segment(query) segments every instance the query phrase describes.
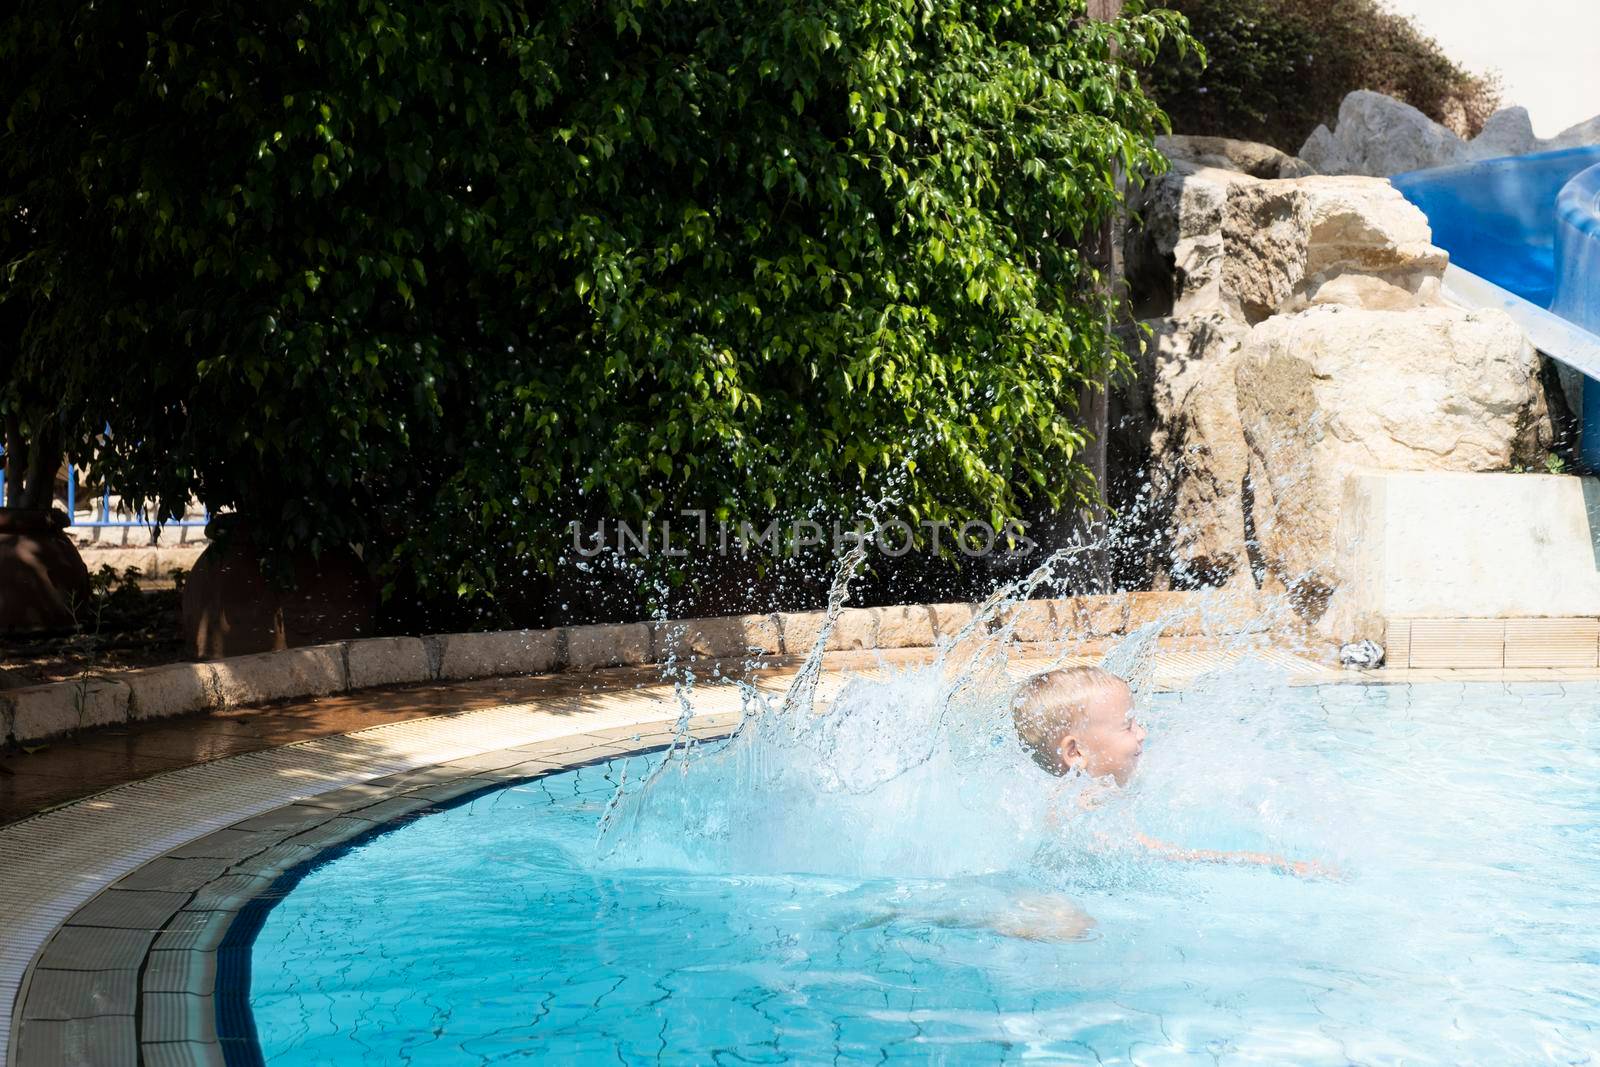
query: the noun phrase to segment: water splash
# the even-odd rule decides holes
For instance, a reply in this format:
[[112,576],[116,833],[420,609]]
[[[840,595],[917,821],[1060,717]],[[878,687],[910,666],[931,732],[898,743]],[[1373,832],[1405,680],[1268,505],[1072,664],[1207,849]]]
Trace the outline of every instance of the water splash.
[[[1083,797],[1096,784],[1047,775],[1021,749],[1009,712],[1016,684],[1029,672],[1084,659],[1084,637],[1064,629],[1047,655],[1014,639],[1029,599],[1057,589],[1092,546],[1082,544],[1057,552],[1027,576],[998,588],[926,664],[893,666],[880,657],[877,669],[840,679],[824,672],[824,654],[867,553],[861,544],[839,564],[818,636],[781,700],[744,683],[742,722],[727,741],[698,746],[688,738],[690,694],[681,688],[680,740],[641,784],[619,790],[598,831],[597,852],[601,866],[750,874],[804,873],[854,877],[945,878],[1023,871],[1050,884],[1082,879],[1092,867],[1091,881],[1149,876],[1148,858],[1114,844],[1137,839],[1136,823],[1210,847],[1275,848],[1284,844],[1327,844],[1315,817],[1327,804],[1306,795],[1302,783],[1259,778],[1276,739],[1269,716],[1240,716],[1241,697],[1282,683],[1282,671],[1250,666],[1203,675],[1193,692],[1235,709],[1217,720],[1185,716],[1183,700],[1161,700],[1152,679],[1162,634],[1183,620],[1206,627],[1211,609],[1204,596],[1132,631],[1103,657],[1105,667],[1127,679],[1158,736],[1154,751],[1128,791],[1106,791],[1091,808]],[[1212,640],[1213,647],[1248,645],[1259,637],[1239,634]],[[1170,780],[1155,789],[1141,787],[1152,772]]]

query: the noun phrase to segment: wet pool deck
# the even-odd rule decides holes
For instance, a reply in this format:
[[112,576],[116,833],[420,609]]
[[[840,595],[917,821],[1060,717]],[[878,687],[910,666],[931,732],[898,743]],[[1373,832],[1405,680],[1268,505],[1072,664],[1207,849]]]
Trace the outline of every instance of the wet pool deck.
[[[0,945],[0,1064],[222,1064],[225,1042],[239,1040],[240,983],[226,981],[249,940],[225,941],[236,917],[270,890],[275,878],[343,843],[476,790],[663,746],[680,711],[675,693],[650,668],[421,686],[219,713],[95,733],[0,761],[0,874],[0,898],[7,901]],[[1283,654],[1297,681],[1379,683],[1600,681],[1600,669],[1331,671]],[[697,734],[716,737],[736,725],[741,701],[737,686],[703,680],[692,696]],[[928,660],[927,651],[830,655],[819,699],[828,700],[847,674]],[[1221,664],[1217,654],[1172,652],[1158,660],[1157,680],[1170,687]],[[767,662],[745,675],[766,694],[782,693],[794,673],[793,663]],[[1013,663],[1027,670],[1056,660],[1042,651]]]

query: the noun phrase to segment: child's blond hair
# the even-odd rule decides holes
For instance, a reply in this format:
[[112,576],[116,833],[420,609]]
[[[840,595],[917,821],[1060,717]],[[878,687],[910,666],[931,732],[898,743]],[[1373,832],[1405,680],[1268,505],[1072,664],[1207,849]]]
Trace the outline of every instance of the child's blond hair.
[[1062,762],[1059,750],[1061,743],[1077,726],[1086,703],[1091,696],[1112,687],[1126,688],[1127,684],[1122,678],[1098,666],[1076,666],[1043,672],[1026,679],[1019,688],[1012,702],[1013,723],[1023,747],[1039,766],[1053,774],[1064,775],[1070,770]]

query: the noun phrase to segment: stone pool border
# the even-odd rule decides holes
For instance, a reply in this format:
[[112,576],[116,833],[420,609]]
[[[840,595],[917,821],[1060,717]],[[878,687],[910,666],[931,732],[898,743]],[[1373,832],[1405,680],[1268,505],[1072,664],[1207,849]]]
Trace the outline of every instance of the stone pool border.
[[[680,709],[667,691],[634,691],[497,707],[402,722],[196,765],[111,790],[15,824],[0,832],[0,890],[9,911],[0,937],[0,1064],[29,1065],[216,1064],[253,1061],[224,1056],[216,1034],[218,951],[235,916],[286,871],[357,837],[472,792],[664,746]],[[739,691],[731,685],[701,689],[692,728],[699,737],[724,735],[738,722]]]
[[[704,660],[803,655],[821,634],[824,612],[779,613],[525,630],[358,639],[198,663],[184,662],[0,691],[0,744],[31,745],[94,728],[292,700],[329,696],[377,687]],[[1198,592],[1138,592],[1028,601],[1008,610],[997,622],[1014,624],[1020,642],[1055,641],[1069,631],[1074,637],[1101,638],[1122,634],[1161,617],[1177,614],[1166,632],[1176,636],[1207,632],[1215,636],[1263,632],[1286,607],[1256,592],[1212,591]],[[827,641],[827,652],[928,648],[954,636],[975,618],[975,604],[949,603],[845,610]]]

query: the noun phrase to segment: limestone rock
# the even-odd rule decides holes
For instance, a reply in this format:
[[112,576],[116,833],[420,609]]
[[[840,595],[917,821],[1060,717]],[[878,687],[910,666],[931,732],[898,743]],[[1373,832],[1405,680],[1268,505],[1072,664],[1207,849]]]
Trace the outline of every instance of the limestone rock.
[[1539,142],[1537,150],[1544,151],[1589,146],[1600,144],[1600,115],[1572,126],[1550,139]]
[[1409,105],[1375,92],[1360,90],[1345,96],[1334,130],[1320,125],[1304,144],[1298,157],[1320,174],[1332,175],[1362,175],[1386,177],[1405,172],[1477,160],[1600,144],[1600,116],[1577,125],[1548,140],[1537,139],[1525,108],[1511,106],[1493,114],[1476,137],[1469,142]]
[[1527,109],[1520,107],[1512,107],[1497,111],[1488,120],[1479,134],[1468,143],[1467,157],[1472,160],[1495,158],[1526,154],[1537,150],[1538,144]]
[[[1294,591],[1296,607],[1316,619],[1338,581],[1334,538],[1344,478],[1359,469],[1483,471],[1536,462],[1552,435],[1537,356],[1512,320],[1498,312],[1468,312],[1443,304],[1439,288],[1448,257],[1432,243],[1427,218],[1384,179],[1354,174],[1264,179],[1185,161],[1141,190],[1142,228],[1128,232],[1129,290],[1152,333],[1137,380],[1123,401],[1137,422],[1125,451],[1147,450],[1155,570],[1176,585],[1204,584]],[[1515,134],[1514,115],[1490,134]]]
[[1152,306],[1144,315],[1201,313],[1221,303],[1222,217],[1234,176],[1224,171],[1178,167],[1144,185],[1133,205],[1141,223],[1128,229],[1124,263],[1134,302]]
[[1152,495],[1172,509],[1163,519],[1168,550],[1165,566],[1180,585],[1224,585],[1247,581],[1242,494],[1249,459],[1240,425],[1234,376],[1249,330],[1225,315],[1200,318],[1166,319],[1151,323],[1154,333],[1147,351],[1151,415]]
[[1310,219],[1306,268],[1307,278],[1326,279],[1339,273],[1360,272],[1394,279],[1403,278],[1414,287],[1420,276],[1440,276],[1449,262],[1446,252],[1431,243],[1431,229],[1425,215],[1388,182],[1349,176],[1315,176],[1293,183],[1307,197]]
[[1539,376],[1539,357],[1518,328],[1504,313],[1429,306],[1396,313],[1321,305],[1294,315],[1279,315],[1254,328],[1238,359],[1235,379],[1239,421],[1247,448],[1248,481],[1242,496],[1242,524],[1256,570],[1268,587],[1291,590],[1302,613],[1316,619],[1339,580],[1334,534],[1345,476],[1363,469],[1493,471],[1532,461],[1550,443],[1551,429]]
[[1458,162],[1467,157],[1467,145],[1459,136],[1409,105],[1377,92],[1359,90],[1349,93],[1341,104],[1336,126],[1331,132],[1319,126],[1298,155],[1321,174],[1354,174],[1380,177]]
[[[1416,302],[1426,302],[1449,259],[1433,244],[1425,216],[1386,181],[1371,178],[1310,176],[1296,179],[1257,180],[1236,172],[1181,166],[1149,183],[1137,203],[1144,226],[1129,232],[1126,255],[1130,288],[1140,314],[1145,318],[1225,314],[1255,323],[1280,310],[1301,310],[1326,283],[1344,274],[1371,275],[1409,293]],[[1344,298],[1371,291],[1389,308],[1397,302],[1389,289],[1345,287]]]
[[1291,178],[1305,176],[1315,172],[1302,160],[1269,145],[1221,137],[1170,135],[1157,137],[1155,141],[1157,149],[1169,159],[1198,167],[1234,171],[1261,179]]
[[1318,124],[1302,147],[1298,157],[1316,172],[1327,174],[1349,174],[1349,165],[1346,159],[1342,143],[1326,125]]
[[1361,274],[1339,274],[1331,279],[1317,283],[1308,289],[1307,300],[1310,305],[1335,305],[1373,310],[1397,311],[1407,309],[1431,302],[1437,297],[1438,285],[1425,287],[1419,292],[1414,292],[1380,278]]
[[1293,296],[1305,276],[1312,221],[1309,204],[1303,192],[1292,182],[1266,181],[1231,185],[1222,219],[1222,293],[1251,322],[1264,319]]

